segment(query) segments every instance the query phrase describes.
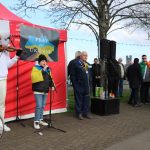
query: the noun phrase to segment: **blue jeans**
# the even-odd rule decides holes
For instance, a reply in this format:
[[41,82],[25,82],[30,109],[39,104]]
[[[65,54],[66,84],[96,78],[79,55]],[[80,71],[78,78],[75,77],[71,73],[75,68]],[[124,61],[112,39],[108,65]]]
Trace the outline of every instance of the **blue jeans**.
[[39,121],[43,119],[43,115],[44,109],[46,102],[47,94],[34,94],[36,102],[35,115],[34,121]]

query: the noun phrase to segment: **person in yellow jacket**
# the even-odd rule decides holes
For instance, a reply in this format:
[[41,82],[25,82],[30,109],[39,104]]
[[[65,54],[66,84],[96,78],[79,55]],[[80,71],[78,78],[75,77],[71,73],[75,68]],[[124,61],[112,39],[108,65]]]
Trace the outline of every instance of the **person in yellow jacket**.
[[40,129],[40,125],[46,126],[49,124],[43,120],[43,115],[44,109],[46,102],[47,96],[49,91],[49,87],[52,87],[50,88],[54,89],[54,85],[51,74],[51,71],[47,64],[47,59],[45,55],[41,54],[38,58],[38,64],[33,67],[32,69],[31,76],[32,86],[32,90],[33,90],[36,102],[35,114],[34,123],[34,128],[36,129]]

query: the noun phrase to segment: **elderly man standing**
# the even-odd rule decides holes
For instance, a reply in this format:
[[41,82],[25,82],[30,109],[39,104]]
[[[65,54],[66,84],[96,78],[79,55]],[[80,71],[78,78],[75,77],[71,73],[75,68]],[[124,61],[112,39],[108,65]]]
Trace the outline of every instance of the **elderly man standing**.
[[74,63],[74,69],[72,70],[71,77],[73,83],[74,93],[76,94],[75,97],[75,109],[76,117],[80,120],[84,120],[82,119],[86,118],[90,119],[89,114],[89,104],[90,96],[89,87],[89,83],[88,66],[86,62],[87,60],[87,52],[83,51],[82,53],[81,51],[80,59],[76,59]]
[[118,61],[121,71],[121,73],[118,86],[118,95],[119,97],[123,97],[123,85],[125,78],[125,68],[122,62],[122,58],[119,58]]

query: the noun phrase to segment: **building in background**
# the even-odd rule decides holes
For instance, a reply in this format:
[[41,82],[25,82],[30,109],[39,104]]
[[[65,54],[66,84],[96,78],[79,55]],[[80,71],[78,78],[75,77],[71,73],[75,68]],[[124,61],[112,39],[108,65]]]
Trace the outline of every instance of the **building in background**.
[[128,65],[132,63],[132,55],[127,55],[126,58],[126,65]]

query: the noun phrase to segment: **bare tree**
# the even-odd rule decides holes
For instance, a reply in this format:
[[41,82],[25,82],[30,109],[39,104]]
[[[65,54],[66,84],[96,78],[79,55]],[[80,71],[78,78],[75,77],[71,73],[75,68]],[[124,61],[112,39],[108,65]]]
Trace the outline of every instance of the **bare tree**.
[[105,39],[110,32],[130,26],[139,27],[142,25],[149,26],[150,24],[150,0],[31,0],[33,1],[25,0],[18,0],[18,2],[15,7],[16,11],[20,11],[26,15],[28,15],[32,12],[36,13],[36,9],[37,11],[39,9],[44,11],[49,15],[49,19],[50,19],[52,23],[58,24],[62,27],[66,28],[67,29],[73,24],[75,24],[81,26],[85,26],[89,28],[94,34],[97,40],[97,44],[99,41],[99,39]]

